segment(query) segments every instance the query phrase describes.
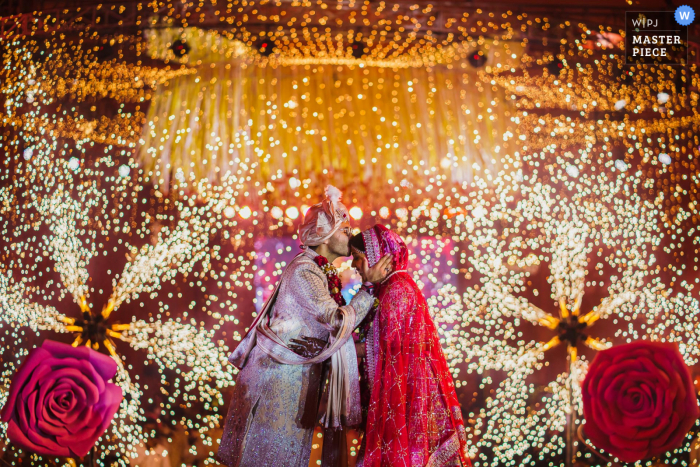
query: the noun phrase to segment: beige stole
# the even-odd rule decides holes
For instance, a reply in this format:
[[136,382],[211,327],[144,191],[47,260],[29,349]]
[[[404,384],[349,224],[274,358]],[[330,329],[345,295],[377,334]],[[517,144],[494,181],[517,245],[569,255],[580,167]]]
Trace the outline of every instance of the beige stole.
[[237,368],[242,369],[250,352],[257,344],[269,357],[282,364],[299,365],[316,364],[331,358],[331,370],[329,378],[326,412],[321,419],[321,423],[327,428],[337,428],[343,426],[353,426],[361,423],[361,413],[359,393],[359,379],[355,348],[352,334],[356,319],[356,310],[350,305],[337,308],[342,321],[341,326],[330,338],[327,346],[316,357],[306,358],[292,351],[269,327],[269,316],[278,293],[281,281],[279,281],[272,294],[251,326],[250,330],[228,359]]

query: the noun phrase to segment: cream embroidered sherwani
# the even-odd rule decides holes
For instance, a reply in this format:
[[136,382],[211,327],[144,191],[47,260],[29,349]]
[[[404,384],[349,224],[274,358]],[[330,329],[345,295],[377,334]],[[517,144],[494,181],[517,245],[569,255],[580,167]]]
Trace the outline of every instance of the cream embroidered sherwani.
[[[321,389],[322,362],[307,364],[285,364],[274,358],[275,353],[270,351],[270,343],[277,338],[286,345],[292,339],[307,336],[326,340],[342,332],[346,343],[338,350],[332,348],[334,362],[342,353],[349,376],[350,386],[343,389],[354,400],[359,402],[358,372],[352,339],[347,337],[366,315],[374,301],[370,294],[360,290],[345,309],[352,309],[352,313],[341,315],[338,306],[329,293],[326,276],[312,258],[318,255],[311,249],[307,249],[290,263],[283,273],[275,291],[246,336],[231,356],[230,361],[240,369],[234,390],[218,454],[219,460],[230,467],[308,467],[314,428],[318,421],[317,413]],[[342,316],[355,321],[343,323]],[[326,351],[320,358],[327,359],[329,355]],[[274,332],[272,341],[266,337]],[[262,333],[258,328],[266,328]]]

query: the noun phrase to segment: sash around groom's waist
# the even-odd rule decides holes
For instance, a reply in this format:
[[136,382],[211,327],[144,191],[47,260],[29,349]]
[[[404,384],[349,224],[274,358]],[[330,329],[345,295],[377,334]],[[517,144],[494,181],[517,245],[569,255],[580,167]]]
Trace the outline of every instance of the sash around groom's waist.
[[317,355],[309,358],[301,356],[290,349],[269,326],[264,316],[268,310],[264,311],[253,324],[254,326],[228,359],[241,370],[245,365],[248,355],[256,345],[272,359],[282,364],[299,365],[316,364],[331,359],[331,374],[329,380],[327,409],[320,422],[327,428],[338,428],[342,426],[353,426],[361,423],[361,410],[359,394],[359,375],[352,332],[356,318],[356,311],[350,304],[337,309],[342,316],[341,325],[334,335],[332,334],[328,346]]
[[361,421],[361,411],[359,393],[359,376],[352,332],[356,318],[356,312],[352,306],[347,305],[338,309],[342,316],[341,324],[335,335],[331,335],[329,345],[314,357],[306,358],[292,351],[269,327],[265,319],[261,320],[255,330],[257,342],[261,349],[274,360],[284,364],[300,365],[320,363],[331,358],[331,373],[329,377],[327,407],[321,422],[326,428],[338,428],[343,425],[348,426],[358,425]]
[[269,326],[265,319],[255,329],[256,344],[269,356],[279,363],[295,365],[300,365],[320,363],[328,359],[344,345],[351,338],[353,329],[352,325],[348,325],[349,322],[354,322],[356,315],[354,308],[347,304],[341,311],[344,316],[343,323],[340,329],[334,335],[332,334],[327,347],[322,350],[319,354],[313,357],[304,357],[291,350],[287,345]]

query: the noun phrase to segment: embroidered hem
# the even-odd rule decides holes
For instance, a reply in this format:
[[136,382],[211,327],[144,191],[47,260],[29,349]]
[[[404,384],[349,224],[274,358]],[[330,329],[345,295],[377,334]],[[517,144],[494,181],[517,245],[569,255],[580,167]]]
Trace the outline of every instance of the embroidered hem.
[[373,229],[369,229],[362,232],[363,238],[365,244],[367,260],[370,267],[374,266],[380,259],[381,249],[378,237]]
[[429,458],[424,467],[442,467],[446,465],[457,457],[459,457],[460,443],[458,435],[456,432],[449,437],[445,443],[441,444]]

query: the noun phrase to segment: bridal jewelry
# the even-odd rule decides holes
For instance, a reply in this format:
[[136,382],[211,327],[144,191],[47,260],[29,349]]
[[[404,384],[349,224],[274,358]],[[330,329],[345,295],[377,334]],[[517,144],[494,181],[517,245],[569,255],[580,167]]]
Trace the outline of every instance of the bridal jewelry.
[[397,273],[402,272],[407,272],[407,270],[398,270],[391,273],[379,283],[382,284],[387,281],[390,277]]

